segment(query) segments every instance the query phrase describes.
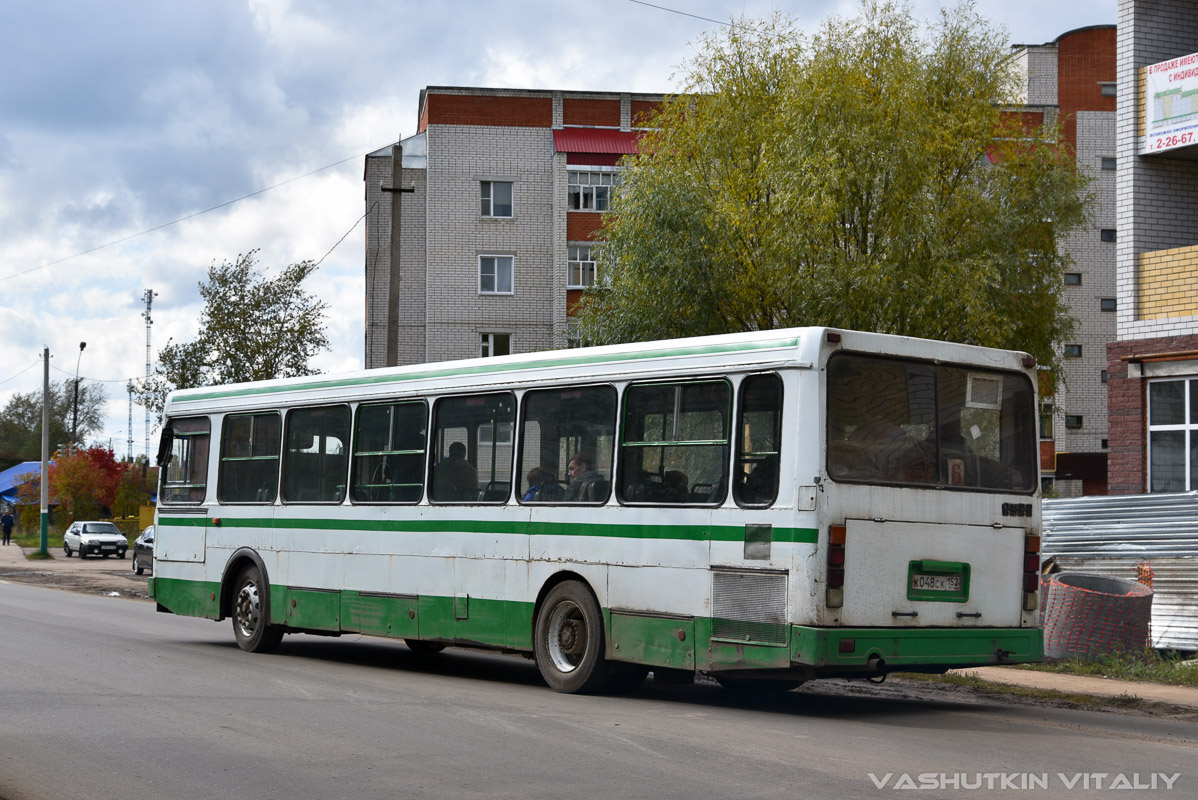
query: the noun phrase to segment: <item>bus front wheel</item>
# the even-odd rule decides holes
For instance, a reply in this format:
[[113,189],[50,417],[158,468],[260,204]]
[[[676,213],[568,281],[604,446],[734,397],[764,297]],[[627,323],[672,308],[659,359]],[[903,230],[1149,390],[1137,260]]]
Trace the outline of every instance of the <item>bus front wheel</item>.
[[608,680],[608,665],[604,658],[603,618],[597,603],[587,587],[580,582],[571,580],[558,584],[547,595],[536,618],[534,642],[535,659],[542,677],[553,690],[564,693],[594,693],[606,688]]
[[240,573],[234,586],[234,604],[232,622],[235,638],[239,647],[247,652],[266,653],[274,651],[281,641],[283,634],[282,626],[268,624],[268,588],[264,583],[261,572],[257,566],[249,566]]

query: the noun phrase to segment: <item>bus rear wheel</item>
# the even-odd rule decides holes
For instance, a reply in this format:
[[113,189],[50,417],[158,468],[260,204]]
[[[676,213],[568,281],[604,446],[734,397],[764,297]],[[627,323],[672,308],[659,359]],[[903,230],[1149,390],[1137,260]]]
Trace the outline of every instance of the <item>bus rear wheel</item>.
[[580,582],[571,580],[556,585],[547,595],[536,618],[534,640],[535,661],[544,680],[553,690],[564,693],[593,693],[607,688],[609,673],[604,654],[603,618],[598,605],[588,588]]
[[284,627],[269,624],[268,588],[264,583],[261,572],[257,566],[249,566],[240,573],[234,585],[232,624],[237,645],[246,652],[265,653],[274,651],[281,641]]
[[444,643],[432,641],[428,641],[416,639],[404,639],[405,644],[414,655],[423,656],[433,655],[441,652],[447,647]]

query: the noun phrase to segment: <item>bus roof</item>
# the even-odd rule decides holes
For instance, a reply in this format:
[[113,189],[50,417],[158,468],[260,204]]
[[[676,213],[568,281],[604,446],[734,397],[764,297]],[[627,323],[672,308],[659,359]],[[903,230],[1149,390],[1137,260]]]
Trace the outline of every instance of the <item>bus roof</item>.
[[[733,368],[752,369],[773,366],[811,367],[819,363],[822,350],[839,349],[964,362],[997,369],[1023,370],[1022,353],[909,337],[817,327],[760,331],[548,351],[383,368],[328,375],[320,375],[175,390],[167,397],[165,417],[222,409],[432,393],[517,383],[566,383],[678,373],[681,360],[689,371],[701,372]],[[825,333],[840,334],[840,343],[830,344]]]

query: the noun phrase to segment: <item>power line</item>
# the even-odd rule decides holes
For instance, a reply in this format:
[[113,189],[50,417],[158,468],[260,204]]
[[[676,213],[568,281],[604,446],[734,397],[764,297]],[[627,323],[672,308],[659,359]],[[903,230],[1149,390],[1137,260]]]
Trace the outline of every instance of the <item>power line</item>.
[[152,233],[253,197],[340,165],[349,161],[364,157],[378,148],[345,158],[333,163],[242,196],[153,227],[85,250],[48,263],[0,277],[0,281],[21,276],[65,262]]
[[0,385],[16,379],[35,366],[41,363],[41,359],[40,358],[14,375],[1,381],[0,379]]
[[728,27],[730,23],[698,15],[647,2],[643,0],[629,0],[629,2],[680,15],[717,24],[723,26]]
[[359,218],[333,246],[315,264],[313,268],[317,268],[356,228],[369,213],[372,208],[378,203],[377,199],[373,205]]

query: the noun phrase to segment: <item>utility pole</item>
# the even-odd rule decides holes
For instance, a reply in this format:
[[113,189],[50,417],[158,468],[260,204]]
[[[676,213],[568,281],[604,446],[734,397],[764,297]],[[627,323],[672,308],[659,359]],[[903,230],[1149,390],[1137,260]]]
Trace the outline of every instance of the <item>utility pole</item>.
[[74,453],[76,446],[77,438],[77,428],[79,385],[79,367],[82,353],[86,346],[86,342],[80,342],[74,385],[74,394],[71,437],[71,441],[69,445],[69,453]]
[[[153,298],[158,294],[150,289],[145,289],[142,298],[145,304],[145,310],[142,315],[146,324],[146,349],[145,378],[148,385],[152,372],[151,337],[151,327],[153,323],[151,313]],[[144,451],[147,459],[149,458],[150,448],[150,412],[146,406],[144,418],[144,430],[145,434]]]
[[402,187],[403,157],[401,144],[397,143],[392,146],[392,178],[390,187],[380,186],[382,192],[391,194],[390,257],[388,267],[388,285],[386,315],[386,329],[385,366],[396,366],[398,362],[400,271],[401,264],[402,198],[403,193],[414,193],[415,187]]
[[49,360],[50,356],[48,346],[44,346],[43,355],[44,370],[43,385],[43,401],[41,445],[40,523],[40,553],[43,557],[48,555],[48,471],[49,449],[49,409],[50,403],[49,380]]

